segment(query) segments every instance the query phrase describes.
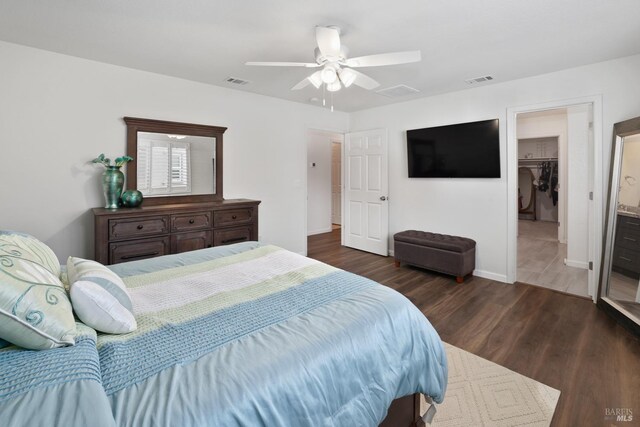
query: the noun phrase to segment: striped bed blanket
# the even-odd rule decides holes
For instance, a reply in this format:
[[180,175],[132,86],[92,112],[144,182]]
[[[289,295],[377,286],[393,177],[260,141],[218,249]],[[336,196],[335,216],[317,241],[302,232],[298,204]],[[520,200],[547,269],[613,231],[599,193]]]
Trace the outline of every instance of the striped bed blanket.
[[445,393],[447,374],[446,359],[441,341],[422,313],[399,293],[369,280],[274,246],[261,246],[253,241],[241,244],[116,265],[111,268],[124,279],[132,298],[139,330],[125,335],[98,335],[95,346],[100,372],[99,381],[114,423],[119,426],[161,425],[172,426],[307,426],[379,425],[393,399],[417,392],[424,393],[440,403]]

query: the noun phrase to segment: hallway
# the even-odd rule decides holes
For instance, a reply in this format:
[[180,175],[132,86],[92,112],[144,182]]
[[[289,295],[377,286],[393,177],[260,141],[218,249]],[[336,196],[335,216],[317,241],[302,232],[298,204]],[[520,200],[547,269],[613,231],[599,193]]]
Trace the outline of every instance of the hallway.
[[557,226],[556,222],[519,220],[518,245],[517,280],[519,282],[540,286],[579,296],[588,297],[588,270],[566,266],[563,262],[567,255],[567,245],[559,243],[557,239]]

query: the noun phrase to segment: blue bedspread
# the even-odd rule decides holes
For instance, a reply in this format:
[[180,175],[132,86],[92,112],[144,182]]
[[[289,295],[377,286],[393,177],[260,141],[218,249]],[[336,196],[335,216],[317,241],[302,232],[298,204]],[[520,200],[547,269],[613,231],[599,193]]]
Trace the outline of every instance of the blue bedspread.
[[96,335],[95,331],[79,323],[74,346],[38,351],[26,350],[13,346],[7,346],[5,341],[0,352],[0,425],[7,426],[115,426],[108,400],[101,384],[101,374],[96,343]]
[[230,246],[112,266],[129,288],[139,329],[127,335],[98,335],[96,344],[90,342],[99,360],[100,378],[78,380],[98,385],[111,412],[108,422],[120,426],[376,426],[382,421],[392,400],[421,391],[440,403],[446,390],[447,372],[445,352],[439,337],[421,312],[399,293],[366,279],[276,247],[245,243]]

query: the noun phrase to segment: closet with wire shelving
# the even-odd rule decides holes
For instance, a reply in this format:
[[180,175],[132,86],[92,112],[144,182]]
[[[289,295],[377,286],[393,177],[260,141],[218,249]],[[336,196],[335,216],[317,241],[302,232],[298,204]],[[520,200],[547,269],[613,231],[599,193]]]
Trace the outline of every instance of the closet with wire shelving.
[[542,138],[524,138],[518,140],[518,151],[519,155],[518,164],[519,171],[518,176],[519,198],[518,196],[519,219],[558,222],[558,214],[559,175],[558,170],[558,137],[546,137]]

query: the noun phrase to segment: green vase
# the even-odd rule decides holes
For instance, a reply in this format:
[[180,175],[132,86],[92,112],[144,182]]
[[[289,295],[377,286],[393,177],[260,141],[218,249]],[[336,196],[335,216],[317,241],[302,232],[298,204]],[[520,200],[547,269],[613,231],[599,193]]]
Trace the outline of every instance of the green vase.
[[105,208],[111,209],[115,209],[119,207],[120,198],[122,193],[124,182],[124,174],[120,171],[120,167],[116,166],[107,166],[106,170],[103,172],[102,177],[103,189],[106,202]]
[[140,191],[136,190],[127,190],[122,193],[121,200],[124,207],[134,208],[140,206],[143,200],[143,195]]

